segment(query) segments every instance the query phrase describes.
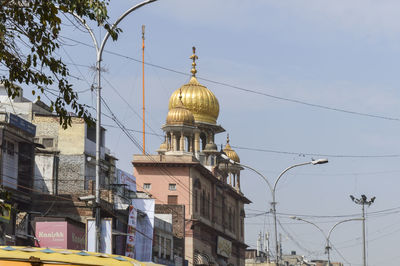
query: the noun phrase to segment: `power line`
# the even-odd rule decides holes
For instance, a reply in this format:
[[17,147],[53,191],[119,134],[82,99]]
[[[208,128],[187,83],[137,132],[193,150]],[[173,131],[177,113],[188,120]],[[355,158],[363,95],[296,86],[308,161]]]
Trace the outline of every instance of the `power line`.
[[274,150],[270,149],[254,148],[239,146],[237,146],[231,145],[232,148],[236,148],[237,149],[254,151],[272,153],[282,154],[295,155],[319,156],[327,157],[344,158],[399,158],[400,154],[396,154],[376,155],[356,155],[332,154],[312,153],[295,152],[287,151]]
[[[333,111],[345,113],[355,115],[386,120],[400,122],[400,118],[373,114],[344,109],[317,104],[312,103],[301,100],[284,97],[278,96],[260,91],[253,90],[223,82],[222,82],[200,77],[196,77],[200,80],[227,87],[235,89],[241,91],[254,94],[263,96],[277,100],[304,105],[311,107]],[[176,70],[158,65],[150,63],[144,63],[144,64],[174,73],[187,76],[191,76],[188,73]],[[106,53],[121,57],[140,63],[142,63],[142,60],[114,52],[105,50]],[[70,38],[63,36],[63,38],[70,40],[88,47],[92,47],[92,46],[80,41]]]

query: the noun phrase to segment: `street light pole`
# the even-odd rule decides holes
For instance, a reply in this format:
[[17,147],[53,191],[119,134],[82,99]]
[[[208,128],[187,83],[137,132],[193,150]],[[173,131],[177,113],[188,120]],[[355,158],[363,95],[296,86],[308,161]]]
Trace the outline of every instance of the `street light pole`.
[[277,225],[276,204],[277,204],[276,199],[276,188],[279,181],[284,174],[289,170],[296,167],[312,164],[313,165],[323,164],[328,163],[328,159],[320,159],[293,165],[288,167],[280,173],[275,182],[273,188],[267,178],[262,174],[258,171],[251,167],[247,165],[240,163],[234,161],[224,154],[221,154],[221,157],[225,160],[229,161],[230,163],[238,165],[249,169],[260,175],[267,184],[269,188],[272,195],[272,201],[271,203],[272,211],[274,219],[274,224],[275,252],[275,256],[277,265],[279,265],[279,251],[278,234]]
[[[104,49],[106,43],[110,36],[110,32],[107,31],[99,47],[97,40],[93,31],[86,22],[83,18],[74,13],[71,14],[80,21],[80,22],[86,29],[89,33],[92,39],[94,46],[96,50],[96,61],[97,83],[96,117],[96,168],[95,191],[95,217],[96,235],[95,252],[99,252],[100,244],[99,239],[100,241],[100,183],[101,167],[100,163],[101,155],[101,66],[102,56]],[[132,12],[143,6],[158,0],[147,0],[133,6],[124,12],[115,22],[111,27],[111,30],[114,30],[121,21],[128,15]]]
[[331,250],[330,243],[330,237],[333,230],[340,224],[347,222],[353,221],[364,220],[364,218],[355,218],[343,220],[338,222],[332,226],[327,235],[325,233],[319,226],[312,222],[298,217],[293,216],[289,218],[291,218],[297,220],[302,221],[306,223],[310,224],[317,228],[323,235],[326,241],[326,245],[325,249],[327,254],[328,262],[327,266],[331,266],[330,253],[330,248]]
[[367,205],[369,206],[375,201],[376,197],[372,197],[369,201],[365,195],[361,195],[361,198],[358,199],[356,198],[352,195],[350,195],[351,200],[355,203],[359,205],[362,205],[362,212],[363,222],[362,226],[363,242],[363,266],[366,266],[366,241],[365,222],[365,205]]

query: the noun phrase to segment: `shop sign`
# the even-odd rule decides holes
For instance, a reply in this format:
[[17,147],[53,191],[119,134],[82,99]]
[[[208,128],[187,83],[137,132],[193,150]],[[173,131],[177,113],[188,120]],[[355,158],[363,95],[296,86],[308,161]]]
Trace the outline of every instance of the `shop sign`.
[[36,238],[40,241],[35,245],[42,247],[47,247],[65,249],[72,249],[81,250],[85,249],[85,230],[82,228],[76,226],[65,221],[36,221]]
[[26,132],[32,135],[33,136],[35,136],[36,132],[36,126],[33,124],[25,120],[18,116],[11,113],[9,115],[9,124],[13,125]]
[[231,257],[232,246],[232,242],[220,236],[218,236],[217,241],[217,254],[227,258]]
[[67,222],[64,221],[60,222],[36,222],[36,238],[40,241],[36,244],[41,247],[49,247],[54,248],[67,249]]
[[85,232],[83,228],[80,228],[72,224],[68,223],[67,230],[68,228],[67,241],[67,245],[68,249],[83,250],[85,249]]

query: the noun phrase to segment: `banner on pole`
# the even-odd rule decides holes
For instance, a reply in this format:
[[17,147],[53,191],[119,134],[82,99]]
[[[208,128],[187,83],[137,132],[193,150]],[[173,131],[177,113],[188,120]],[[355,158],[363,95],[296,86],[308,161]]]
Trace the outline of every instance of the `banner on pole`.
[[129,213],[127,231],[126,247],[125,256],[132,258],[135,258],[135,242],[136,230],[137,212],[135,208],[131,205],[129,207]]

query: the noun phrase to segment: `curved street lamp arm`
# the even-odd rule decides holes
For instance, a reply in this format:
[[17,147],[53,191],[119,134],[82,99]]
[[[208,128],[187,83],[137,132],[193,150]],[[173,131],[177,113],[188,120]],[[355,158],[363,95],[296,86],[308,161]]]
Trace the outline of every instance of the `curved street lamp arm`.
[[99,50],[98,43],[93,31],[83,18],[81,17],[75,13],[71,13],[75,18],[79,20],[79,21],[86,29],[89,33],[92,39],[95,48],[97,53],[98,53]]
[[314,223],[310,221],[306,220],[303,219],[298,217],[294,217],[294,219],[301,221],[302,221],[311,225],[312,225],[318,229],[323,235],[326,241],[328,241],[328,238],[324,231],[317,225]]
[[363,220],[363,218],[351,218],[353,219],[348,219],[341,221],[338,222],[334,225],[332,227],[329,232],[327,236],[328,241],[332,232],[338,225],[346,222],[355,221]]
[[[71,13],[74,17],[78,19],[82,25],[86,28],[90,35],[93,41],[97,54],[97,61],[101,61],[102,59],[102,52],[107,41],[110,36],[110,35],[109,31],[107,31],[104,37],[100,46],[99,48],[98,43],[93,31],[86,22],[85,20],[75,13]],[[111,27],[110,31],[111,30],[114,30],[120,22],[123,19],[132,12],[141,7],[152,2],[158,1],[156,0],[148,0],[143,2],[142,2],[134,6],[133,6],[122,14]]]
[[[112,25],[110,30],[114,30],[120,22],[123,19],[132,12],[141,7],[147,4],[157,1],[158,0],[146,0],[148,1],[144,1],[130,8],[126,11],[117,19],[113,25]],[[98,60],[100,60],[101,62],[102,51],[104,48],[106,42],[110,35],[109,31],[107,31],[101,44],[99,50],[100,51]]]
[[277,179],[276,180],[274,184],[273,190],[271,191],[273,191],[273,195],[276,193],[274,193],[278,182],[283,175],[284,174],[289,170],[296,167],[310,164],[313,162],[306,162],[304,163],[297,164],[290,166],[281,172]]
[[255,169],[247,165],[245,165],[241,163],[234,162],[234,164],[241,166],[242,166],[251,170],[256,173],[263,178],[263,179],[267,184],[272,194],[272,187],[270,183],[266,177],[258,171]]

